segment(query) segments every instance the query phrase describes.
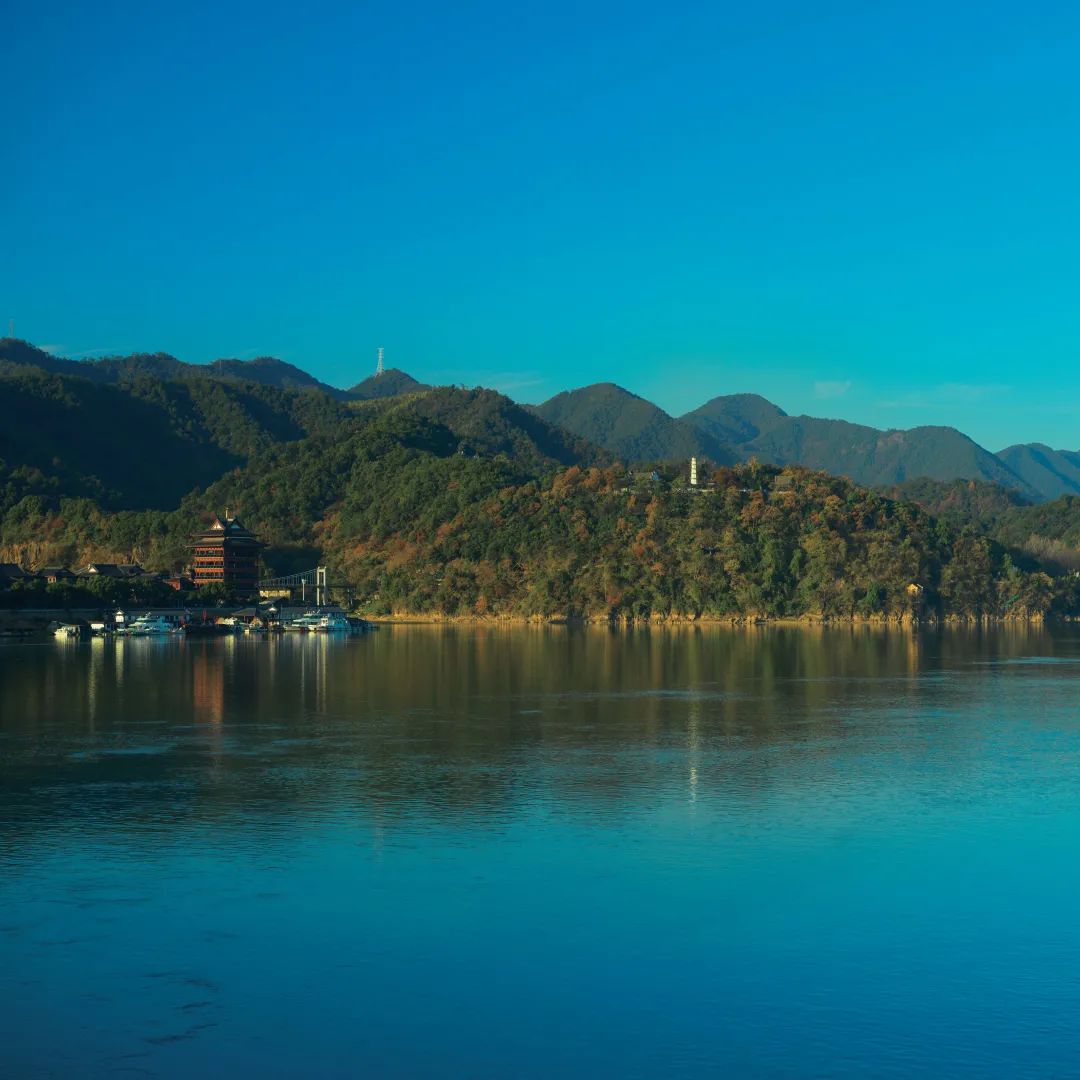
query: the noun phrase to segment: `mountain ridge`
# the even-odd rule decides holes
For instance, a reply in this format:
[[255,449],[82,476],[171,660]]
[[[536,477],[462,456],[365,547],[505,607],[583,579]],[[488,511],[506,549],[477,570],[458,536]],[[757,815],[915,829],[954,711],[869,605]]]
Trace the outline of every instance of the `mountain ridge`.
[[342,389],[323,382],[297,366],[272,356],[261,356],[250,359],[220,358],[201,364],[183,361],[167,353],[136,353],[75,360],[56,355],[20,339],[0,337],[0,361],[26,367],[36,367],[53,374],[80,377],[97,383],[112,384],[144,376],[173,381],[196,378],[255,383],[280,389],[318,390],[340,401],[361,400],[429,388],[398,369],[390,369],[381,375],[368,376],[349,389]]
[[[935,480],[969,479],[998,484],[1039,501],[1080,493],[1080,452],[1054,450],[1040,443],[1018,444],[994,454],[951,425],[925,425],[907,429],[880,429],[844,420],[791,415],[759,394],[745,393],[718,396],[677,418],[652,402],[614,383],[606,382],[564,391],[541,403],[519,407],[605,450],[627,463],[685,459],[694,455],[725,466],[752,458],[773,465],[797,464],[826,471],[874,487],[900,484],[923,477]],[[397,368],[367,377],[346,390],[328,385],[296,366],[270,356],[244,360],[224,358],[205,364],[191,364],[165,353],[139,353],[88,360],[67,360],[16,338],[0,339],[0,364],[75,377],[106,385],[117,385],[148,378],[165,382],[205,381],[239,385],[253,384],[290,392],[317,392],[341,403],[387,400],[434,389]]]
[[696,457],[707,457],[716,464],[731,464],[737,459],[726,444],[669,415],[653,403],[614,383],[604,382],[563,392],[530,409],[536,414],[613,453],[628,462]]
[[1047,498],[1052,499],[1062,496],[1080,494],[1080,451],[1055,450],[1042,443],[1012,445],[997,453],[998,458],[1008,464],[1013,471]]

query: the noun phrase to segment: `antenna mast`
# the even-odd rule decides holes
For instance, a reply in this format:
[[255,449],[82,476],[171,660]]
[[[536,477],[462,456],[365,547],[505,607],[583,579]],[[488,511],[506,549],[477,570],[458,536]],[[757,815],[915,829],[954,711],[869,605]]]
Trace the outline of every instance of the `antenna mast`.
[[377,354],[377,368],[375,373],[376,377],[383,375],[385,371],[384,364],[384,348],[379,346]]

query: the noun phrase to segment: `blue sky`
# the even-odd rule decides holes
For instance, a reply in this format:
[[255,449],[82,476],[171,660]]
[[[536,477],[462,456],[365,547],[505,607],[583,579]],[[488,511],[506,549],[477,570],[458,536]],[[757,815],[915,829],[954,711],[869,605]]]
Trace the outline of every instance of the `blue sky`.
[[787,409],[893,427],[953,423],[992,449],[1023,440],[1080,448],[1080,81],[1076,78],[1080,9],[1067,4],[542,4],[28,4],[7,14],[8,47],[0,78],[0,237],[0,317],[22,336],[68,355],[162,349],[189,360],[276,354],[335,384],[350,385],[373,369],[376,348],[420,379],[495,386],[526,402],[593,381],[613,380],[678,414],[721,392],[758,391]]

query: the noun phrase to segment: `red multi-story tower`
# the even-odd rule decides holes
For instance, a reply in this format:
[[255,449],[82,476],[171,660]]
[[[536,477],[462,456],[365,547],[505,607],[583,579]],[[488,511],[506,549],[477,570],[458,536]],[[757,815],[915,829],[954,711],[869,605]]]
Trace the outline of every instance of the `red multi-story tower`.
[[215,517],[207,530],[194,539],[194,583],[198,586],[216,582],[223,583],[241,594],[251,594],[256,591],[259,578],[259,555],[264,545],[234,517],[230,517],[227,510],[224,517]]

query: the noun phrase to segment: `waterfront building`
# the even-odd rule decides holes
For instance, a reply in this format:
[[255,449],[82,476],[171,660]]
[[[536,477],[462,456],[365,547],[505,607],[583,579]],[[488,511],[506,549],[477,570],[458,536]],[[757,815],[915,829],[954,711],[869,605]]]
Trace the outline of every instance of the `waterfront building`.
[[76,575],[66,567],[62,566],[47,566],[37,570],[37,576],[48,584],[53,584],[61,582],[69,582],[74,580]]
[[146,572],[139,564],[92,563],[76,572],[75,577],[87,578],[100,577],[120,580],[144,576]]
[[213,583],[221,583],[242,594],[255,593],[259,577],[259,555],[264,546],[236,517],[230,517],[227,510],[223,517],[215,516],[209,528],[194,539],[194,582],[197,587]]
[[0,563],[0,589],[10,588],[16,582],[31,576],[17,564],[13,563]]

